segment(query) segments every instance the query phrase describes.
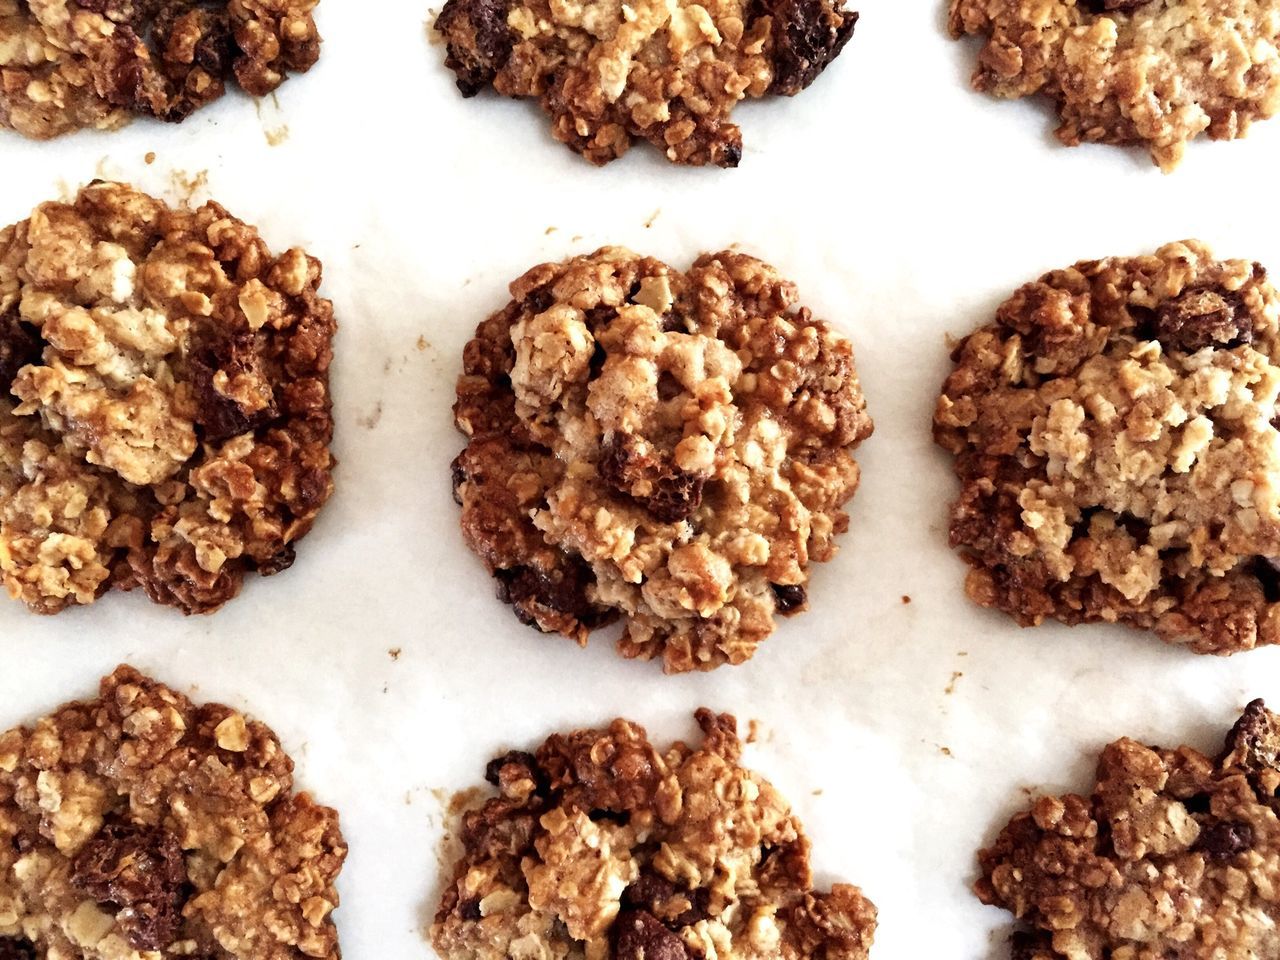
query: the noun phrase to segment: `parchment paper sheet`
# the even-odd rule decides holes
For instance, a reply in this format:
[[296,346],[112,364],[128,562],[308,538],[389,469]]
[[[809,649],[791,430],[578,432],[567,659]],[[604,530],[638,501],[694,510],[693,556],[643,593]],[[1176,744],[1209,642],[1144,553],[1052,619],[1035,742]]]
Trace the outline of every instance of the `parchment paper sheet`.
[[[1244,702],[1258,694],[1280,701],[1280,650],[1202,659],[1121,627],[1023,629],[964,600],[961,564],[945,546],[945,505],[955,490],[948,460],[930,444],[930,409],[948,365],[945,337],[972,329],[1019,283],[1084,257],[1145,252],[1165,241],[1199,235],[1223,255],[1255,258],[1280,270],[1280,120],[1258,125],[1245,142],[1193,145],[1181,170],[1163,177],[1140,151],[1056,146],[1047,109],[992,101],[967,89],[974,50],[945,37],[943,0],[854,0],[864,15],[846,52],[805,95],[740,108],[746,151],[737,171],[673,169],[645,145],[605,169],[592,168],[553,141],[535,104],[459,96],[427,31],[423,0],[323,0],[318,18],[326,42],[319,66],[258,106],[236,93],[177,128],[139,121],[124,132],[36,144],[0,134],[0,224],[94,177],[122,178],[175,198],[184,179],[260,228],[275,251],[299,243],[325,262],[325,286],[342,324],[333,381],[337,417],[338,491],[286,575],[256,582],[215,617],[189,618],[126,594],[47,620],[0,601],[0,728],[35,717],[68,697],[90,694],[99,675],[127,660],[200,698],[229,701],[271,724],[298,762],[300,783],[340,809],[351,850],[337,915],[348,960],[429,957],[423,930],[434,908],[444,795],[481,782],[484,762],[500,748],[531,745],[548,732],[628,714],[663,740],[693,734],[691,711],[702,704],[761,721],[762,736],[748,756],[791,799],[812,835],[819,879],[859,882],[880,907],[879,960],[1002,959],[1007,916],[973,898],[974,853],[1032,789],[1084,789],[1098,747],[1120,735],[1213,748]],[[603,638],[584,650],[518,625],[459,537],[447,466],[460,447],[449,410],[462,347],[481,318],[506,302],[505,285],[530,265],[619,242],[685,267],[698,253],[738,242],[799,283],[804,303],[851,334],[877,431],[859,453],[865,476],[840,557],[814,573],[810,613],[785,622],[748,665],[699,676],[664,677],[656,665],[621,661]]]

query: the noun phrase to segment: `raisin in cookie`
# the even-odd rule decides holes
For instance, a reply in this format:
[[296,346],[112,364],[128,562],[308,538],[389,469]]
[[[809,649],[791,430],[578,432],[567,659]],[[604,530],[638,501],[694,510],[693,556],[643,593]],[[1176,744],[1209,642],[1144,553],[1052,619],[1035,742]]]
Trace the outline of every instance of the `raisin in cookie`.
[[742,154],[741,131],[729,118],[737,102],[770,94],[795,95],[812,83],[851,38],[858,14],[844,9],[842,0],[729,0],[621,3],[615,0],[562,3],[545,0],[448,0],[435,23],[447,45],[446,65],[455,72],[459,89],[468,97],[488,86],[509,97],[537,97],[552,121],[553,136],[595,164],[604,164],[622,155],[636,138],[650,141],[674,163],[736,167]]
[[1056,134],[1063,143],[1143,144],[1166,173],[1178,164],[1189,141],[1204,132],[1214,139],[1244,137],[1252,120],[1270,118],[1280,107],[1280,7],[1272,0],[950,0],[950,27],[954,36],[983,35],[986,39],[973,80],[975,88],[1009,99],[1040,93],[1055,101],[1062,122]]
[[465,538],[498,581],[500,594],[526,623],[585,642],[588,632],[621,614],[627,626],[618,648],[626,657],[662,658],[667,671],[678,672],[744,662],[774,629],[774,613],[791,614],[805,605],[809,562],[830,559],[849,518],[840,508],[856,490],[860,474],[852,451],[871,431],[848,340],[795,306],[796,288],[759,260],[729,251],[701,256],[686,274],[618,247],[534,268],[511,285],[512,302],[481,324],[465,352],[454,417],[470,442],[453,467]]
[[334,885],[346,854],[336,812],[293,790],[293,764],[270,729],[219,703],[201,706],[124,665],[102,680],[99,699],[67,704],[33,724],[0,734],[0,957],[82,958],[86,960],[166,960],[187,957],[233,960],[295,960],[341,956],[331,915],[339,901]]
[[963,490],[951,509],[951,540],[972,567],[965,589],[977,603],[1005,610],[1026,626],[1050,617],[1071,624],[1106,620],[1154,630],[1162,639],[1205,653],[1227,654],[1280,640],[1280,439],[1276,426],[1280,373],[1280,299],[1260,265],[1246,261],[1216,261],[1204,245],[1192,241],[1167,245],[1151,256],[1083,262],[1024,286],[998,309],[995,320],[960,342],[934,416],[935,438],[952,453]]
[[1090,796],[1042,797],[1006,826],[991,848],[979,854],[982,876],[974,888],[981,901],[1006,908],[1030,928],[1014,935],[1013,960],[1256,960],[1276,956],[1275,890],[1280,882],[1280,801],[1275,794],[1280,783],[1280,720],[1258,700],[1250,704],[1228,735],[1222,753],[1214,760],[1186,746],[1173,750],[1144,746],[1126,737],[1106,747],[1099,758],[1096,786]]
[[123,184],[96,183],[82,190],[72,203],[44,203],[28,220],[0,231],[0,572],[10,594],[41,614],[91,602],[112,587],[142,587],[152,600],[191,612],[210,612],[237,594],[247,572],[276,573],[292,564],[295,544],[309,529],[332,490],[328,374],[335,325],[331,304],[317,295],[321,265],[297,248],[274,258],[255,230],[212,202],[194,210],[174,209]]
[[224,94],[226,81],[233,78],[247,92],[260,96],[275,90],[290,72],[305,72],[318,60],[320,40],[312,15],[319,0],[218,0],[209,4],[192,0],[0,0],[0,123],[34,139],[47,139],[82,127],[117,128],[135,114],[177,122]]
[[809,842],[787,805],[768,782],[739,765],[740,749],[734,718],[702,709],[695,714],[705,739],[697,749],[680,742],[659,754],[638,725],[618,718],[606,729],[551,736],[534,754],[512,752],[489,763],[485,776],[501,793],[462,817],[462,853],[431,929],[434,947],[447,960],[499,960],[509,957],[611,957],[615,960],[691,960],[702,957],[866,960],[875,928],[875,908],[854,885],[837,884],[827,893],[814,891],[808,860]]

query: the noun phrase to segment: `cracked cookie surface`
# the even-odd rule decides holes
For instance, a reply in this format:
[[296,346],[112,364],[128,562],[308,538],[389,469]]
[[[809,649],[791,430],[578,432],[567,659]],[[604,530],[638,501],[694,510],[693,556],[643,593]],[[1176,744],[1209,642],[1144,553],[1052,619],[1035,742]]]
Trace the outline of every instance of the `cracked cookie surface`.
[[973,601],[1006,611],[1026,626],[1052,617],[1069,624],[1100,621],[1125,623],[1201,653],[1226,654],[1280,641],[1280,436],[1275,424],[1280,383],[1280,299],[1259,263],[1217,260],[1204,245],[1190,241],[1163,246],[1155,255],[1082,262],[1024,286],[998,309],[995,321],[962,340],[935,411],[934,438],[953,455],[962,490],[951,509],[950,539],[971,566],[965,589]]
[[1186,746],[1171,751],[1122,739],[1104,748],[1098,761],[1096,785],[1090,795],[1040,796],[1027,812],[1017,814],[979,858],[982,875],[974,888],[981,901],[1008,909],[1028,928],[1013,935],[1011,960],[1255,960],[1278,955],[1275,888],[1280,881],[1280,800],[1276,795],[1280,782],[1280,720],[1258,700],[1250,704],[1228,735],[1221,754],[1214,760]]
[[875,929],[876,909],[857,887],[836,883],[828,893],[814,890],[808,861],[809,841],[785,802],[768,782],[739,765],[741,749],[733,717],[697,711],[704,742],[697,747],[678,742],[660,753],[636,724],[618,718],[607,728],[550,736],[535,754],[511,752],[490,762],[485,776],[500,794],[462,817],[462,851],[431,930],[434,947],[447,960],[501,960],[508,957],[611,958],[615,960],[690,960],[701,957],[866,960]]
[[618,247],[534,268],[511,285],[512,302],[482,323],[465,351],[455,407],[455,422],[470,441],[453,466],[465,540],[498,581],[499,594],[525,623],[585,642],[589,631],[621,615],[627,623],[618,647],[627,658],[660,658],[671,673],[745,662],[775,627],[774,616],[803,608],[810,562],[830,559],[849,520],[841,508],[856,490],[860,474],[852,450],[872,432],[848,340],[796,305],[796,288],[756,258],[728,251],[701,256],[686,274]]
[[986,38],[973,79],[974,88],[1008,99],[1041,94],[1055,101],[1062,122],[1055,135],[1066,145],[1094,142],[1144,145],[1166,173],[1180,162],[1188,142],[1201,134],[1220,140],[1244,136],[1253,120],[1269,118],[1280,109],[1280,10],[1272,0],[950,0],[950,28],[953,36],[978,35]]
[[337,960],[340,954],[332,913],[339,903],[334,884],[346,854],[336,812],[293,790],[293,764],[270,729],[221,704],[200,705],[125,665],[102,680],[98,699],[69,703],[31,725],[0,734],[0,957],[15,960],[45,956],[81,960],[168,960],[187,956],[215,960]]
[[296,247],[275,258],[255,231],[212,202],[194,210],[175,209],[121,184],[95,183],[69,203],[45,203],[28,220],[0,231],[0,571],[9,594],[42,614],[93,601],[108,589],[141,587],[152,600],[190,612],[212,612],[239,592],[246,573],[274,574],[292,564],[296,542],[308,531],[332,490],[328,374],[335,324],[330,303],[317,295],[321,265]]
[[223,94],[229,79],[257,97],[276,90],[290,72],[305,72],[317,61],[321,43],[312,14],[319,0],[218,0],[212,4],[190,0],[0,0],[0,123],[34,139],[48,139],[83,127],[115,129],[137,114],[177,123]]
[[551,119],[554,137],[595,164],[604,164],[622,155],[635,140],[648,140],[674,163],[736,167],[742,155],[742,136],[729,116],[738,102],[771,94],[793,96],[812,83],[850,40],[858,14],[844,9],[842,0],[719,0],[623,3],[619,0],[448,0],[434,24],[447,43],[446,65],[455,72],[459,89],[468,97],[489,86],[504,96],[537,98]]

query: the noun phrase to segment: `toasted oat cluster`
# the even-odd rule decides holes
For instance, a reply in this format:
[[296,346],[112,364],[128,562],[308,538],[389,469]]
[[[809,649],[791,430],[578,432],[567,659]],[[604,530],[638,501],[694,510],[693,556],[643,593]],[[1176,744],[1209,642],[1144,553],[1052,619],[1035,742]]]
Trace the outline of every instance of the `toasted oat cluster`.
[[1280,298],[1260,265],[1246,261],[1217,261],[1202,243],[1170,243],[1151,256],[1082,262],[1024,286],[998,309],[995,320],[961,341],[935,411],[935,439],[953,454],[962,490],[951,511],[951,540],[971,566],[966,591],[979,604],[1005,610],[1026,626],[1050,617],[1071,624],[1106,620],[1154,630],[1161,638],[1201,653],[1226,654],[1280,641],[1280,434],[1276,427],[1280,389]]
[[1186,746],[1174,750],[1146,747],[1126,737],[1104,748],[1098,761],[1097,782],[1090,796],[1039,797],[1028,811],[1014,817],[990,848],[979,854],[982,876],[975,888],[980,900],[1009,910],[1028,927],[1014,935],[1011,960],[1256,960],[1276,956],[1280,940],[1275,921],[1276,891],[1280,882],[1280,824],[1276,793],[1280,783],[1280,720],[1258,700],[1251,703],[1229,733],[1222,753],[1214,760]]
[[48,139],[81,128],[112,129],[139,114],[177,123],[223,94],[229,78],[250,94],[262,96],[276,89],[290,72],[306,72],[319,59],[320,39],[312,16],[317,0],[0,0],[0,124],[34,139]]
[[593,163],[602,165],[624,154],[635,139],[648,140],[676,164],[738,166],[742,151],[741,131],[729,118],[738,101],[773,94],[793,96],[812,83],[851,38],[858,14],[844,9],[843,0],[642,0],[624,3],[620,0],[448,0],[434,25],[447,42],[447,66],[455,72],[459,89],[469,97],[489,86],[504,96],[537,98],[551,118],[554,137]]
[[1280,107],[1280,8],[1274,0],[950,0],[950,26],[953,36],[980,35],[986,39],[973,80],[975,88],[1007,99],[1042,94],[1055,102],[1062,122],[1056,136],[1068,146],[1088,142],[1145,145],[1156,163],[1168,173],[1180,162],[1188,142],[1203,133],[1216,140],[1244,137],[1252,120],[1272,117]]
[[191,612],[210,612],[237,594],[248,571],[272,575],[293,563],[295,542],[307,532],[332,490],[328,374],[335,325],[331,304],[317,295],[322,266],[297,248],[274,258],[255,230],[212,202],[194,210],[174,209],[123,184],[94,183],[69,203],[45,203],[26,221],[0,231],[0,573],[10,594],[41,614],[91,602],[110,588],[142,587],[152,600]]
[[627,625],[618,647],[627,658],[662,658],[666,671],[681,672],[744,662],[774,629],[774,615],[794,613],[804,606],[810,561],[828,560],[849,519],[840,507],[855,493],[860,474],[852,450],[872,432],[848,340],[795,305],[796,288],[756,258],[728,251],[701,256],[686,274],[621,248],[604,248],[590,255],[535,267],[511,285],[512,301],[481,324],[465,352],[455,408],[456,423],[470,441],[453,465],[465,539],[497,579],[499,594],[527,624],[585,642],[589,631],[621,615]]
[[0,734],[0,957],[93,960],[175,960],[186,957],[214,960],[336,960],[341,955],[331,913],[339,903],[334,884],[346,854],[336,812],[293,790],[291,761],[270,729],[221,704],[196,705],[180,694],[124,665],[102,680],[99,699],[69,703],[33,724]]
[[787,805],[768,782],[741,766],[735,718],[702,709],[695,714],[705,739],[698,749],[679,742],[659,754],[638,725],[618,718],[606,729],[550,736],[534,755],[514,751],[489,762],[485,775],[501,794],[463,816],[463,850],[432,927],[432,943],[445,960],[505,960],[509,958],[652,960],[866,959],[875,928],[876,909],[854,885],[837,884],[827,893],[812,890],[808,839]]

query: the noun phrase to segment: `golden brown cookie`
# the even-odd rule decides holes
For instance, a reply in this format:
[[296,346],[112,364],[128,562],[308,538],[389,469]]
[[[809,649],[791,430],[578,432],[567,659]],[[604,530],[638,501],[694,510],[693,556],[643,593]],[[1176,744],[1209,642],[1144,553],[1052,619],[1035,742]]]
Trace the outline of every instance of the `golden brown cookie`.
[[1065,623],[1116,622],[1153,630],[1162,639],[1202,653],[1226,654],[1280,641],[1280,408],[1280,298],[1259,263],[1215,260],[1205,245],[1190,241],[1163,246],[1155,255],[1082,262],[1024,286],[999,308],[993,321],[959,342],[934,415],[935,439],[953,454],[962,489],[951,510],[950,539],[971,566],[965,589],[977,603],[1007,611],[1025,626],[1053,617]]
[[296,247],[275,258],[255,231],[212,202],[194,210],[174,208],[121,184],[94,183],[69,203],[45,203],[27,220],[0,231],[0,572],[9,593],[40,613],[55,613],[70,605],[91,603],[108,589],[142,587],[152,600],[193,612],[210,612],[237,594],[247,573],[275,574],[293,563],[295,543],[306,534],[332,490],[331,418],[328,377],[335,326],[331,304],[317,294],[322,266]]
[[1090,795],[1042,796],[1007,825],[990,848],[979,853],[982,876],[974,888],[981,901],[1010,910],[1026,927],[1013,936],[1011,960],[1254,960],[1276,956],[1275,889],[1280,880],[1280,824],[1276,791],[1280,781],[1280,721],[1258,700],[1250,704],[1230,732],[1220,755],[1214,760],[1187,746],[1172,750],[1144,746],[1126,737],[1104,748],[1098,761],[1097,783]]
[[563,3],[546,0],[448,0],[434,25],[447,42],[447,66],[457,74],[457,86],[468,98],[488,86],[505,96],[537,98],[551,118],[554,137],[597,165],[619,158],[637,138],[649,141],[674,163],[736,167],[742,155],[741,131],[729,118],[738,102],[771,94],[793,96],[812,83],[851,38],[858,14],[844,9],[843,0],[719,0],[622,3],[615,0]]
[[1252,121],[1273,116],[1280,107],[1280,9],[1273,0],[950,0],[950,26],[953,36],[976,35],[986,38],[973,79],[975,88],[1007,99],[1042,94],[1055,102],[1062,121],[1056,136],[1068,146],[1088,142],[1144,145],[1166,173],[1179,164],[1188,142],[1203,133],[1216,140],[1243,137]]
[[611,957],[615,960],[685,960],[713,956],[726,960],[803,960],[866,960],[875,929],[876,910],[856,886],[836,883],[828,893],[814,890],[809,864],[809,841],[786,803],[766,780],[739,766],[740,750],[734,718],[702,709],[696,715],[705,740],[698,748],[678,742],[661,754],[638,725],[618,718],[606,729],[553,735],[534,754],[513,752],[489,762],[485,777],[500,793],[463,817],[462,851],[431,930],[433,946],[445,960],[505,960],[510,957]]
[[312,15],[319,0],[218,0],[212,4],[187,0],[0,0],[0,123],[34,139],[47,139],[82,127],[113,128],[138,114],[176,122],[222,95],[230,78],[252,95],[262,96],[276,89],[290,72],[306,72],[319,58],[320,39]]
[[11,960],[40,957],[91,960],[176,960],[190,957],[223,960],[338,960],[340,953],[332,913],[339,903],[334,884],[347,853],[336,812],[293,790],[293,764],[270,729],[221,704],[196,705],[180,694],[124,665],[102,681],[98,699],[68,703],[33,725],[0,733],[0,957]]
[[828,560],[849,521],[841,506],[855,493],[860,474],[852,452],[872,432],[848,340],[796,305],[796,288],[758,259],[729,251],[701,256],[685,274],[621,248],[604,248],[590,255],[535,267],[511,285],[512,302],[481,324],[465,351],[455,410],[456,423],[470,442],[453,466],[464,537],[498,581],[499,594],[525,623],[585,642],[589,631],[621,615],[627,623],[618,647],[626,657],[660,658],[669,673],[743,663],[773,631],[775,614],[792,614],[805,606],[810,562]]

